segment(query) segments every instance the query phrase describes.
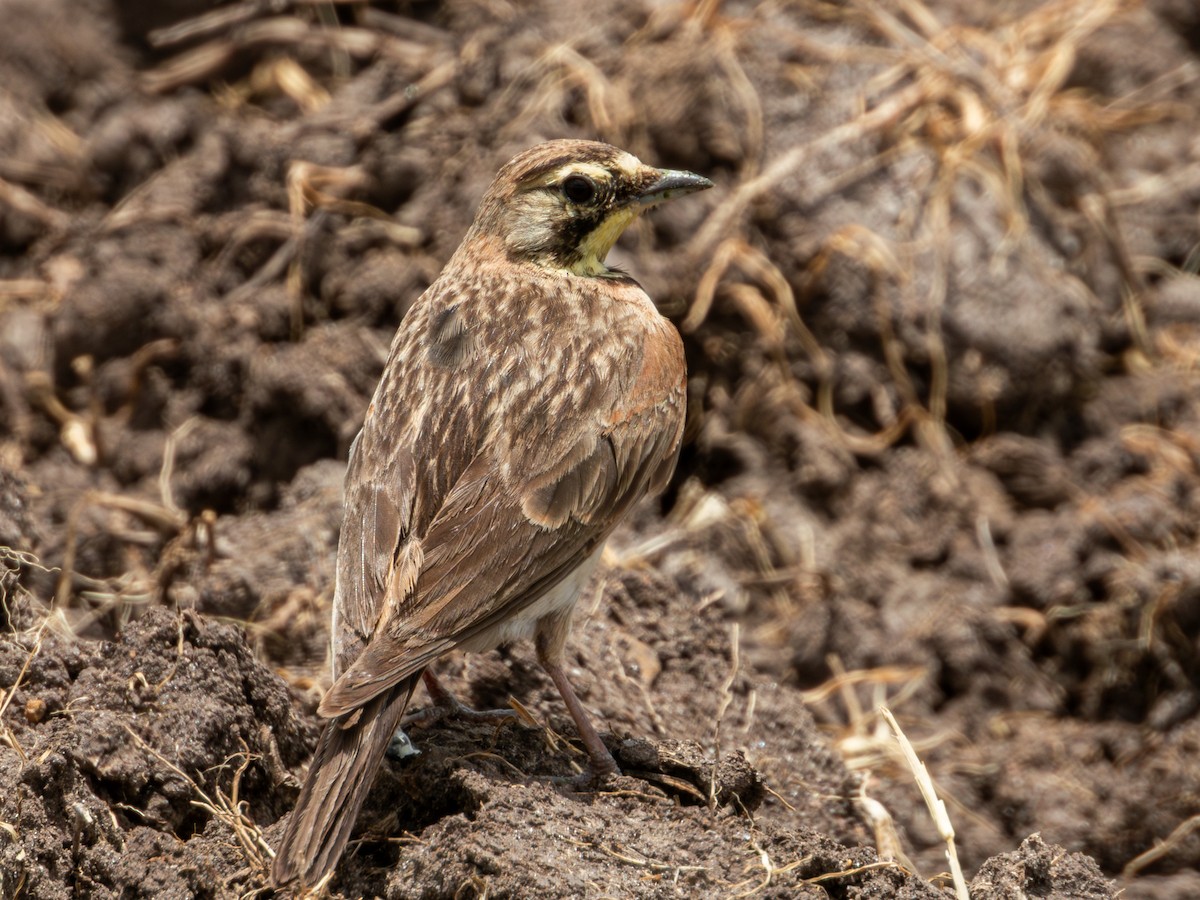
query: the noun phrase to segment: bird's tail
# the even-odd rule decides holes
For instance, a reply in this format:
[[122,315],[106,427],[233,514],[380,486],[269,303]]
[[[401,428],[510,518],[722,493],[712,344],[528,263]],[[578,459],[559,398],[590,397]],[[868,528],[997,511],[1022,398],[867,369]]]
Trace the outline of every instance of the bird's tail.
[[278,887],[298,880],[305,887],[315,886],[337,865],[391,738],[398,727],[420,674],[406,680],[349,715],[327,722],[321,735],[296,807],[292,813],[272,866],[272,879]]

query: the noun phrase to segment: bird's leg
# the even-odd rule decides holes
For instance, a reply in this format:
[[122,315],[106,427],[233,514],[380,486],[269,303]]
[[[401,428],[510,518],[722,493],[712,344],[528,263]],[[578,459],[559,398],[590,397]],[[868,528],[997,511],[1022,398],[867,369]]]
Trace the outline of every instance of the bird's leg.
[[585,774],[585,781],[601,781],[620,772],[619,767],[592,724],[584,707],[576,695],[562,666],[565,642],[569,628],[571,610],[542,619],[539,623],[536,640],[538,660],[557,688],[577,728],[590,760],[590,771]]
[[421,675],[432,705],[409,714],[402,723],[402,727],[429,725],[446,718],[454,718],[467,721],[492,723],[497,724],[515,719],[517,713],[511,709],[476,710],[463,704],[443,685],[430,668],[426,668]]

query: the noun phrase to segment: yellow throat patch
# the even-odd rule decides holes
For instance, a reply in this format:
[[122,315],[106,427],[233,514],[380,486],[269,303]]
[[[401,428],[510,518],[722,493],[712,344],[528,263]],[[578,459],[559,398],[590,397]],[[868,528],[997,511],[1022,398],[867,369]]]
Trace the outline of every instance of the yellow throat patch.
[[597,276],[607,274],[610,270],[603,260],[624,231],[638,218],[641,209],[634,205],[622,207],[613,211],[597,228],[590,232],[579,247],[580,259],[568,268],[574,274],[584,276]]

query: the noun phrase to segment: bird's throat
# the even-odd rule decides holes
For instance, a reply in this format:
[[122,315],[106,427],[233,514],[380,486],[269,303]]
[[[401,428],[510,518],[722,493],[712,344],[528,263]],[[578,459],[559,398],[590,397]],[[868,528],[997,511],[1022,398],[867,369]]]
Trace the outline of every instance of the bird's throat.
[[626,228],[638,217],[640,210],[633,207],[624,207],[613,211],[596,228],[589,232],[579,246],[577,259],[567,267],[574,275],[595,277],[608,274],[610,270],[605,263],[605,258]]

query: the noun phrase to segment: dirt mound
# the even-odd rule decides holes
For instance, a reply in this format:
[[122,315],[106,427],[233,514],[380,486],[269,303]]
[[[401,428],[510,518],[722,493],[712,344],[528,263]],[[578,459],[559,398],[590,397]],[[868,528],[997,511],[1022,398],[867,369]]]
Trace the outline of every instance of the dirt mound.
[[478,705],[524,704],[527,725],[493,733],[445,724],[414,734],[422,755],[386,767],[333,892],[354,896],[924,896],[947,891],[945,845],[877,708],[893,710],[944,797],[973,895],[1181,897],[1199,893],[1198,794],[1200,419],[1194,361],[1200,341],[1198,16],[1183,2],[695,4],[500,4],[159,4],[8,0],[23,27],[0,36],[0,618],[8,635],[0,651],[0,896],[242,896],[256,891],[316,730],[345,459],[399,319],[456,246],[492,173],[516,151],[550,136],[605,138],[654,163],[703,171],[718,187],[641,222],[612,254],[681,326],[690,367],[688,435],[676,481],[617,535],[572,637],[573,677],[629,774],[612,793],[577,796],[529,778],[569,774],[574,753],[564,709],[523,648],[448,663],[447,682]]
[[13,712],[5,717],[3,734],[11,757],[0,770],[3,817],[14,828],[0,854],[0,881],[6,897],[137,896],[230,896],[247,878],[234,874],[246,864],[232,840],[231,822],[245,833],[254,820],[242,821],[241,801],[257,815],[273,822],[299,790],[287,767],[302,762],[316,737],[312,723],[295,712],[285,684],[253,656],[240,629],[189,613],[175,614],[160,609],[151,611],[112,642],[85,642],[42,635],[25,653],[19,641],[8,641],[0,651],[4,684],[17,686],[6,698]]
[[[290,772],[315,744],[316,724],[293,710],[285,684],[255,659],[242,630],[198,615],[153,609],[111,641],[81,642],[48,636],[3,645],[0,666],[6,683],[16,685],[2,737],[17,759],[0,769],[0,814],[14,826],[0,855],[0,883],[9,897],[240,897],[262,885],[281,816],[295,799],[299,785]],[[600,888],[609,894],[652,896],[726,895],[935,897],[939,891],[893,863],[881,863],[873,849],[841,845],[817,829],[863,835],[852,809],[816,803],[792,825],[762,809],[773,796],[740,750],[716,758],[699,743],[607,736],[625,774],[598,794],[577,792],[552,781],[577,771],[582,754],[551,728],[539,725],[477,726],[443,723],[415,732],[419,755],[387,765],[372,794],[356,841],[334,886],[347,896],[441,897],[470,892],[495,896],[582,896]],[[1114,896],[1095,864],[1075,853],[1064,858],[1033,837],[1016,853],[989,861],[976,883],[1001,887],[1036,883],[1046,896]],[[828,752],[803,711],[789,726],[788,767],[813,792],[845,794],[854,779]],[[506,684],[540,680],[531,665],[514,662]],[[533,684],[526,693],[550,704],[551,686]],[[500,680],[494,671],[472,674],[475,687]],[[599,641],[610,646],[623,640],[604,633]]]

